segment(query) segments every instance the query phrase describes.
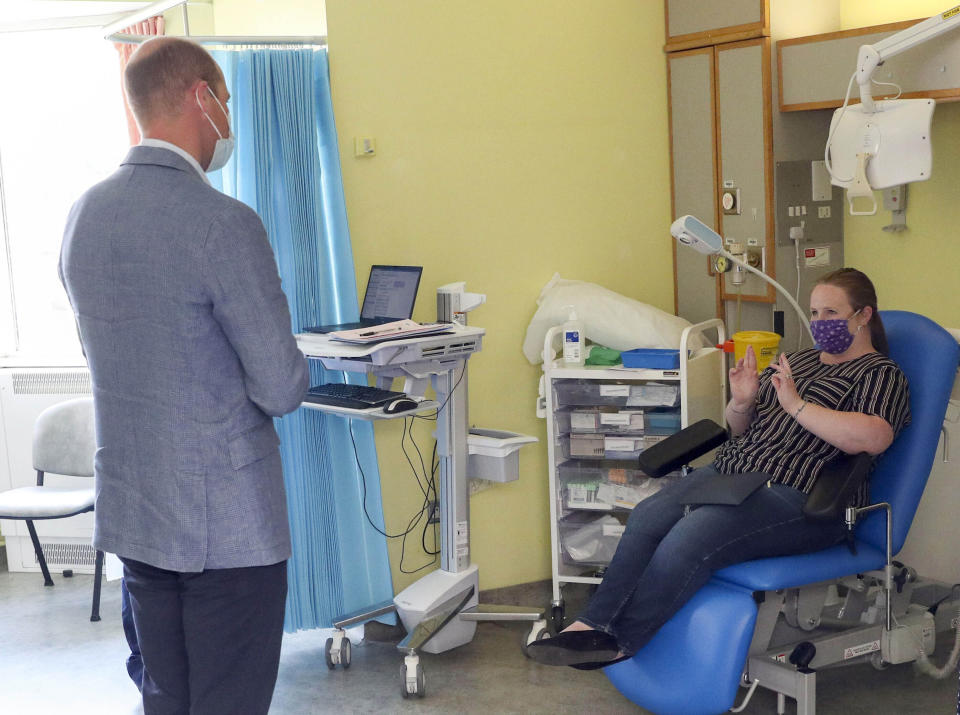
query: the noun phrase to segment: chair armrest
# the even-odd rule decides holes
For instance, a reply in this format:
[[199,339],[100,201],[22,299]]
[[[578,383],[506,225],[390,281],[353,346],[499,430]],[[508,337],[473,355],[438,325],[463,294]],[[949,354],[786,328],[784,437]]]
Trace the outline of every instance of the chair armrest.
[[842,455],[825,465],[807,498],[803,511],[806,518],[812,521],[834,521],[842,518],[845,509],[862,483],[869,476],[874,458],[865,452],[854,455]]
[[644,450],[639,457],[639,468],[651,477],[661,477],[687,464],[694,459],[708,452],[727,440],[727,431],[711,420],[703,419],[687,427],[664,440]]

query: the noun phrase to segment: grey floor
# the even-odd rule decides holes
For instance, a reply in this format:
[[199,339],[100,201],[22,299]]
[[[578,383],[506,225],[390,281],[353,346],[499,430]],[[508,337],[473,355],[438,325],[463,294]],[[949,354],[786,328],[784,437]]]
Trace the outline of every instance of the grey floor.
[[[519,624],[480,623],[474,640],[468,645],[440,655],[423,654],[427,694],[424,699],[402,700],[400,693],[400,657],[394,646],[400,630],[383,627],[369,628],[367,640],[354,648],[351,669],[328,671],[323,655],[324,634],[314,631],[285,636],[272,715],[307,715],[314,713],[644,713],[617,692],[602,673],[540,666],[524,658],[518,647],[525,629]],[[119,582],[104,583],[101,623],[89,622],[92,577],[81,575],[68,579],[54,573],[55,588],[43,588],[40,575],[0,572],[0,714],[135,715],[141,712],[138,694],[125,673],[126,646],[119,620]],[[819,714],[955,713],[957,692],[956,677],[939,682],[915,673],[910,666],[896,666],[880,672],[865,664],[818,674]],[[496,594],[495,600],[544,604],[549,600],[549,584],[535,584]],[[776,713],[776,696],[760,689],[744,713]],[[937,640],[941,660],[949,646],[949,633]],[[796,711],[789,701],[787,712]]]

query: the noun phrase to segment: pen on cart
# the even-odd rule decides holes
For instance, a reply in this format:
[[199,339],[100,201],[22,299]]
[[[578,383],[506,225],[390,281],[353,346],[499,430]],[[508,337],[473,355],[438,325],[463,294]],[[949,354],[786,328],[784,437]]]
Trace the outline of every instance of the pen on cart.
[[373,330],[359,334],[360,337],[368,337],[380,335],[387,335],[394,332],[399,332],[401,328],[394,327],[389,329],[379,330]]

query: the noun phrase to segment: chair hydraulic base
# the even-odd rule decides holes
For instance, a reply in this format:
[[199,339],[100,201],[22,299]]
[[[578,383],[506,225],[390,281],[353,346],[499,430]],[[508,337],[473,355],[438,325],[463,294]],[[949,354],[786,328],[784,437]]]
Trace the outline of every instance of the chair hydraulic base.
[[[893,599],[895,626],[888,629],[883,618],[885,593],[878,585],[863,587],[880,574],[875,572],[839,582],[846,592],[840,599],[835,584],[821,584],[776,594],[768,592],[759,610],[753,646],[742,680],[743,685],[757,685],[778,693],[778,713],[784,713],[786,697],[796,700],[798,715],[813,715],[816,711],[816,675],[818,670],[866,662],[880,671],[891,665],[917,661],[924,655],[934,654],[937,633],[951,630],[960,602],[946,584],[915,579],[904,583]],[[764,623],[779,618],[764,652],[754,653]],[[745,707],[753,689],[739,707]]]

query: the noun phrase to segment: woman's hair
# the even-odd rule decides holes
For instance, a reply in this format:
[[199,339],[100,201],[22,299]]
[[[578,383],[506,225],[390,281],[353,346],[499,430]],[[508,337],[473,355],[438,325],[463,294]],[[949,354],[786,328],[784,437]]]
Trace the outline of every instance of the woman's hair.
[[872,344],[877,351],[884,355],[889,355],[889,348],[883,324],[878,312],[876,292],[873,283],[864,273],[856,269],[846,267],[834,271],[822,277],[817,281],[817,285],[831,285],[843,289],[854,310],[861,310],[867,306],[872,307],[872,314],[869,323]]

